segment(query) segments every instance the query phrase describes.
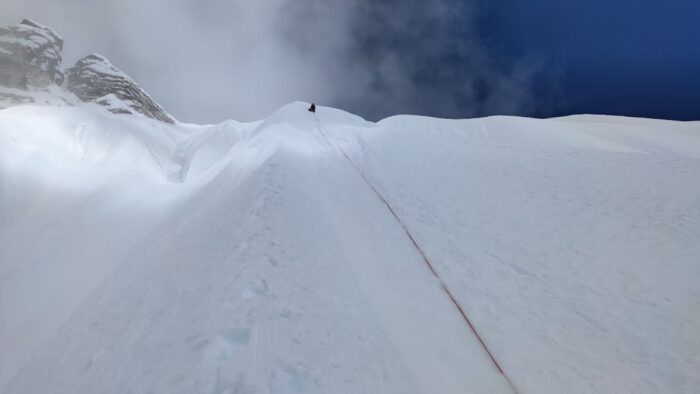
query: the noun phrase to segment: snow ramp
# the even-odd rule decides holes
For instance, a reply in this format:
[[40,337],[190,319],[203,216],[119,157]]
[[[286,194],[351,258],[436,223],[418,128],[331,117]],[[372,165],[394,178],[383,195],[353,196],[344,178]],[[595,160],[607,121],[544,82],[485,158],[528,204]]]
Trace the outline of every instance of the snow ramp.
[[260,122],[170,126],[141,117],[113,115],[96,108],[15,107],[0,112],[0,347],[0,392],[109,393],[139,392],[284,393],[494,393],[692,392],[698,388],[700,296],[693,281],[699,271],[700,189],[693,179],[700,170],[698,124],[585,117],[542,121],[509,117],[456,121],[397,116],[375,124],[339,110],[319,106],[316,115],[306,111],[307,103],[292,103]]

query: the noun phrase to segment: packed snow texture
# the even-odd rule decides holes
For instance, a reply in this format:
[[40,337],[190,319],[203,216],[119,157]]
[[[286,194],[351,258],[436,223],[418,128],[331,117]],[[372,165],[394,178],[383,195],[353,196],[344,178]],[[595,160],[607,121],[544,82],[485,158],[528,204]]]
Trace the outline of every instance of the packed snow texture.
[[[167,124],[139,115],[117,115],[97,106],[61,107],[17,106],[0,111],[0,393],[512,393],[633,393],[691,393],[700,391],[700,124],[585,115],[541,121],[507,116],[458,121],[399,115],[374,124],[333,108],[318,107],[317,115],[306,111],[307,103],[292,103],[260,122],[210,125]],[[402,223],[426,255],[512,383],[499,372],[405,232]]]

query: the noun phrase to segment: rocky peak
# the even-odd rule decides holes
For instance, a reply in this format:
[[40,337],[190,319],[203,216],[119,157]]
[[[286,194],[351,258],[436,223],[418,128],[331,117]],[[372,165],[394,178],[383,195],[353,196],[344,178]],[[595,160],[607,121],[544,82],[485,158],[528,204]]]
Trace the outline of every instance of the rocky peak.
[[49,28],[25,18],[20,24],[0,28],[0,85],[16,88],[45,87],[51,84],[60,84],[64,78],[60,70],[62,58],[63,39]]
[[66,77],[65,86],[83,101],[88,102],[95,102],[106,107],[114,113],[131,113],[135,111],[156,119],[169,123],[174,123],[173,118],[130,78],[112,64],[104,57],[98,54],[91,54],[81,59],[72,67],[66,70]]
[[28,19],[24,19],[20,24],[0,28],[0,108],[26,103],[62,103],[70,105],[78,105],[80,101],[100,104],[112,112],[130,114],[138,112],[146,116],[169,123],[174,123],[174,119],[128,76],[114,66],[104,56],[93,54],[82,58],[74,66],[67,69],[65,78],[61,70],[63,39],[51,29]]

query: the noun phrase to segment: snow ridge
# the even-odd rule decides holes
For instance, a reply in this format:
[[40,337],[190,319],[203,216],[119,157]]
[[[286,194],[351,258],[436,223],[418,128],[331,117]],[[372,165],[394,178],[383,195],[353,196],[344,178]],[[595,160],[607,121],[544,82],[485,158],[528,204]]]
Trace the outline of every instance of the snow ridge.
[[[699,293],[700,229],[700,123],[587,116],[543,120],[511,117],[453,120],[401,115],[373,123],[338,109],[317,106],[317,117],[307,111],[308,103],[290,103],[259,122],[192,125],[121,113],[138,104],[109,93],[92,99],[105,102],[116,114],[94,104],[64,106],[50,100],[72,98],[53,84],[44,91],[5,88],[14,95],[31,94],[47,106],[27,104],[0,110],[0,363],[0,392],[92,393],[96,392],[407,393],[526,393],[696,393],[700,387]],[[121,90],[131,80],[97,57],[85,65],[84,76],[105,78]]]

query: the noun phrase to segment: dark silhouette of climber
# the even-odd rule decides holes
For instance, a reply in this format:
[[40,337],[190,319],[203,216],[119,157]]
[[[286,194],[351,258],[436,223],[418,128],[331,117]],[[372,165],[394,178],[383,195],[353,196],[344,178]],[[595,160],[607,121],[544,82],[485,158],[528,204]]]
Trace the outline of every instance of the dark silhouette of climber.
[[312,103],[308,110],[310,112],[315,113],[316,111],[316,107],[314,103]]

